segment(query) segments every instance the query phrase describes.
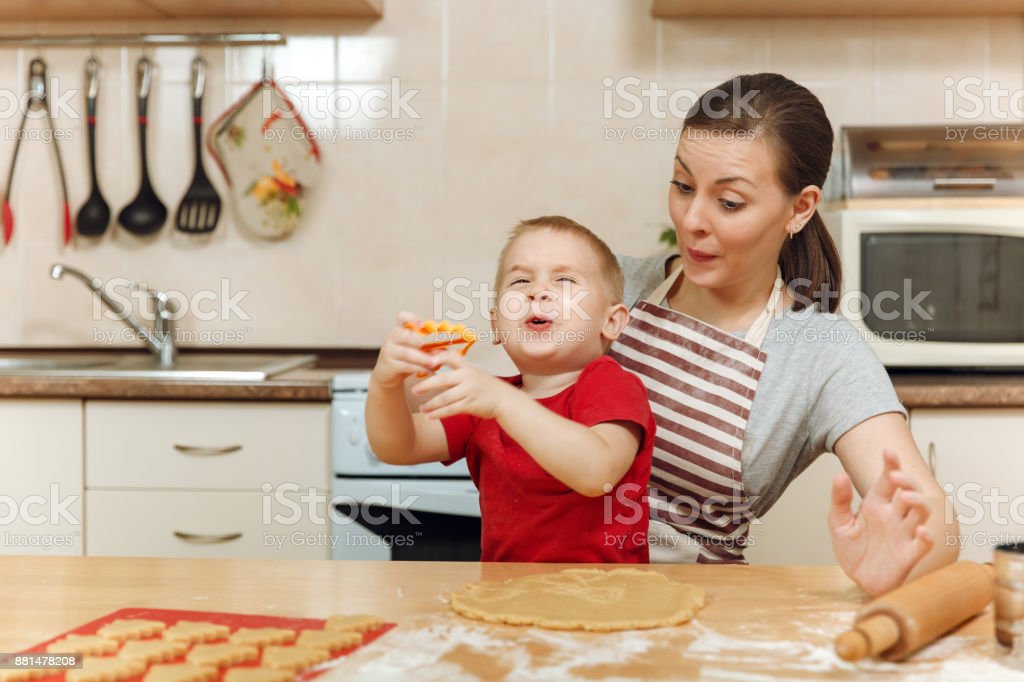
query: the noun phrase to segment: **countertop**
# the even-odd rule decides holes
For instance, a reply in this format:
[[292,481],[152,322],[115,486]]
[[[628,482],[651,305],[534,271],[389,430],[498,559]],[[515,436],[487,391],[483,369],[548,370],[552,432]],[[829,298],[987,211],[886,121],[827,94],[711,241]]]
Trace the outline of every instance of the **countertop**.
[[648,568],[706,588],[709,603],[693,622],[680,627],[610,634],[544,631],[539,629],[476,623],[449,612],[447,595],[468,583],[557,570],[563,565],[511,564],[103,558],[91,557],[1,557],[0,600],[5,618],[0,619],[0,651],[17,651],[120,608],[132,606],[326,618],[333,613],[373,613],[399,626],[349,657],[342,665],[317,679],[322,682],[408,680],[426,681],[475,680],[668,680],[875,679],[894,680],[1016,680],[1024,676],[1002,665],[1002,649],[994,642],[991,608],[903,663],[868,661],[853,665],[836,658],[831,641],[848,626],[866,598],[835,566],[746,566],[656,565]]
[[[317,355],[315,367],[291,370],[264,381],[210,381],[42,376],[0,374],[0,398],[150,399],[157,400],[247,400],[327,402],[331,400],[331,378],[344,371],[372,369],[379,349],[248,349],[244,352],[287,355]],[[87,352],[97,354],[96,349],[7,349],[11,353],[23,355],[37,351],[48,354]],[[123,354],[123,350],[115,350],[110,353]]]
[[908,409],[931,407],[969,408],[1024,407],[1024,373],[919,373],[889,372],[899,398]]
[[54,377],[0,375],[0,398],[52,398],[188,400],[248,400],[329,402],[331,398],[331,378],[344,370],[335,368],[307,368],[288,371],[263,381],[186,381],[109,378]]
[[[331,398],[331,380],[336,374],[349,370],[370,370],[376,358],[377,349],[314,349],[300,351],[318,354],[317,366],[282,373],[269,380],[242,382],[148,380],[108,378],[46,377],[0,375],[0,398],[152,399],[157,400],[247,400],[329,402]],[[907,372],[894,370],[890,372],[898,396],[907,408],[936,407],[987,408],[996,407],[1024,407],[1024,373]]]

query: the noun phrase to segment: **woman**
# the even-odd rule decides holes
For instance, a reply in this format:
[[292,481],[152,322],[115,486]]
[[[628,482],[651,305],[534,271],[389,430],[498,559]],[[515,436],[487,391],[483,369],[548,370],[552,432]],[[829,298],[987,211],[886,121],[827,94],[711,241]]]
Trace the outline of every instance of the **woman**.
[[[846,573],[872,597],[957,558],[957,544],[945,540],[960,533],[950,503],[925,465],[911,435],[904,410],[882,365],[851,324],[835,314],[841,277],[838,253],[817,210],[832,155],[833,130],[820,101],[805,88],[775,73],[741,76],[705,93],[687,115],[676,151],[668,204],[680,251],[672,256],[622,260],[627,282],[626,304],[633,307],[629,324],[610,352],[645,381],[659,426],[651,484],[651,561],[740,562],[751,520],[763,514],[796,476],[820,454],[834,451],[845,469],[833,482],[829,524],[836,558]],[[851,509],[852,483],[864,498],[856,514]]]

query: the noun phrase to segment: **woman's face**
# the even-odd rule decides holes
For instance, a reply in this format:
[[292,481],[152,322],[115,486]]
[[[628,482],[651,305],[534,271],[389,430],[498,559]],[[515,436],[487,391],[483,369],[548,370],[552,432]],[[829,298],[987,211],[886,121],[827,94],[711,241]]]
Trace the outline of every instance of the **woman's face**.
[[700,286],[713,289],[732,286],[753,278],[763,279],[768,271],[774,272],[782,244],[795,220],[797,198],[787,193],[777,179],[775,152],[761,135],[751,138],[713,136],[708,130],[690,128],[683,131],[677,149],[669,198],[669,211],[674,225],[687,279]]

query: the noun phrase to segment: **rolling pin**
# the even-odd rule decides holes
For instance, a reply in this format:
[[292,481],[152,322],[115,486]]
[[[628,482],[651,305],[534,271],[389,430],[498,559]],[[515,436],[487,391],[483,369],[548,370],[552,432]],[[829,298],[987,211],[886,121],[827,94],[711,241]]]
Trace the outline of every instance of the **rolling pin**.
[[835,640],[835,652],[845,661],[855,661],[868,656],[878,656],[891,661],[902,660],[983,610],[993,598],[995,570],[991,564],[980,564],[968,561],[959,562],[937,570],[900,587],[871,602],[858,613],[853,627]]

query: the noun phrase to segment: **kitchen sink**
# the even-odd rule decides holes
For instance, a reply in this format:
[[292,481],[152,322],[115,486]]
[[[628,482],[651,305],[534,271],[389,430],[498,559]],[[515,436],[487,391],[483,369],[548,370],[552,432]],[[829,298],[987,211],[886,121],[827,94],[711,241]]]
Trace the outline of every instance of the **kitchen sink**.
[[172,367],[161,367],[156,356],[136,353],[113,354],[70,353],[66,354],[0,353],[0,376],[29,376],[83,378],[100,378],[203,381],[262,381],[289,370],[312,365],[316,359],[316,355],[299,355],[187,353],[179,354]]
[[110,359],[89,359],[78,357],[73,358],[55,357],[40,358],[36,357],[10,357],[0,356],[0,373],[15,372],[19,373],[26,372],[37,372],[54,371],[66,369],[86,369],[100,367],[110,363]]

